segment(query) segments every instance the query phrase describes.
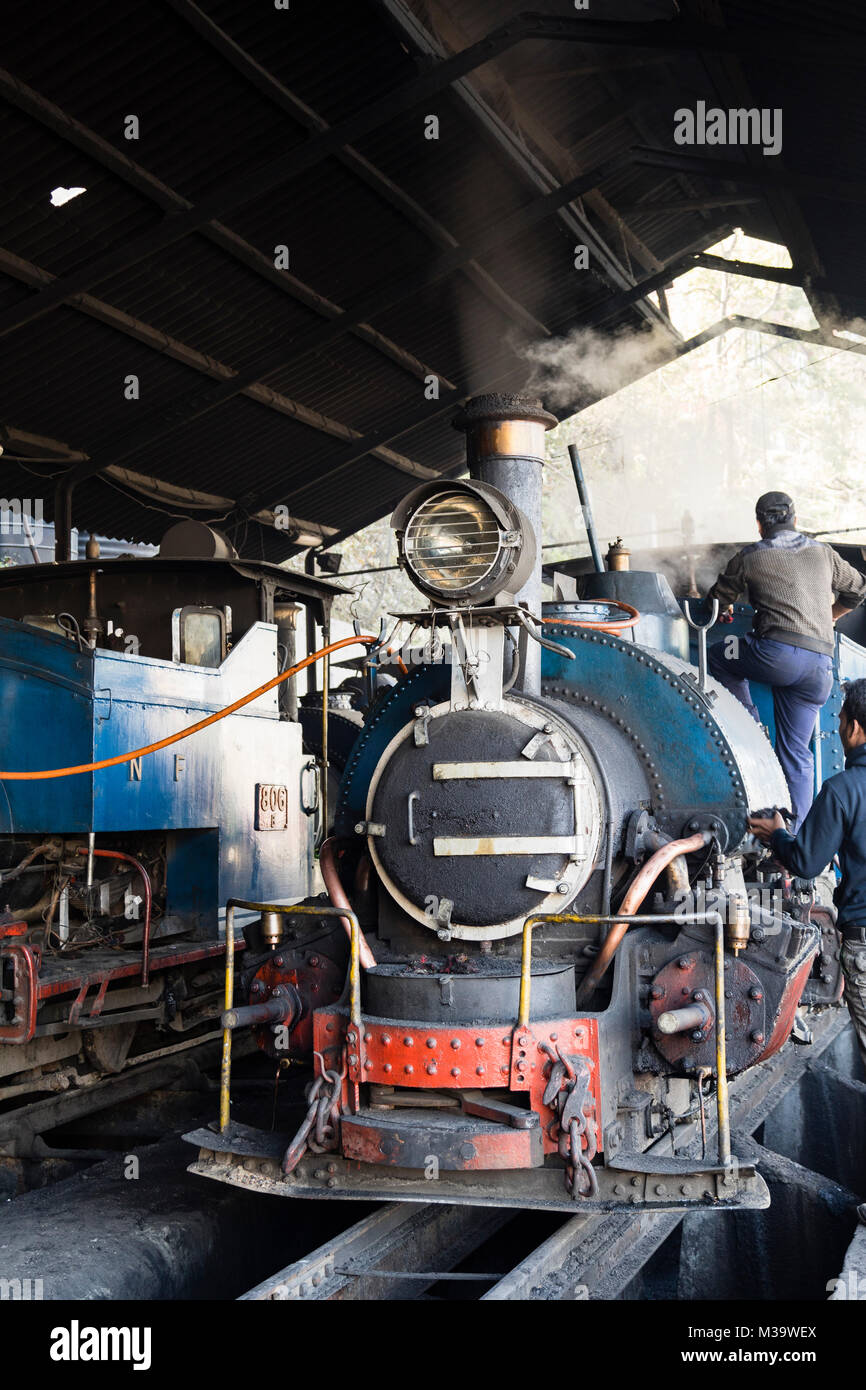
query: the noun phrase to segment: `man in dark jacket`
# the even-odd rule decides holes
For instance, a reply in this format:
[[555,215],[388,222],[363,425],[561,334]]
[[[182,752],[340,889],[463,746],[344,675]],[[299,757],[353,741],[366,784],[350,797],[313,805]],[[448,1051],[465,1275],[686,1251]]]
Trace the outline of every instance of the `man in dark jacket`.
[[759,715],[750,695],[749,679],[761,680],[773,687],[776,734],[775,748],[788,785],[796,830],[812,803],[814,768],[810,744],[818,713],[831,692],[835,621],[866,599],[866,577],[844,561],[833,548],[797,531],[794,504],[785,492],[769,492],[759,499],[755,509],[761,540],[736,553],[709,592],[726,612],[745,590],[755,611],[752,633],[740,639],[732,635],[713,645],[708,652],[709,673],[731,691],[760,723]]
[[841,878],[833,898],[838,910],[838,928],[843,939],[841,962],[845,980],[845,994],[863,1061],[866,1068],[866,678],[849,683],[839,718],[839,731],[846,757],[846,770],[826,780],[796,837],[787,831],[778,810],[772,818],[749,818],[749,829],[770,847],[778,861],[799,878],[815,878],[838,856]]

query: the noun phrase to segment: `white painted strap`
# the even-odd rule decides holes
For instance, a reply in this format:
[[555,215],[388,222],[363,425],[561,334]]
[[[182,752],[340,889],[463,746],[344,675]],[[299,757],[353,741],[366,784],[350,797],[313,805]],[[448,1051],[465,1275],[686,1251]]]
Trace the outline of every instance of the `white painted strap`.
[[565,762],[498,761],[494,762],[465,762],[437,763],[433,765],[433,777],[434,781],[521,778],[566,778],[574,776],[574,765],[571,761]]
[[435,857],[502,855],[554,854],[572,854],[575,850],[575,836],[541,836],[439,837],[433,839],[433,851]]

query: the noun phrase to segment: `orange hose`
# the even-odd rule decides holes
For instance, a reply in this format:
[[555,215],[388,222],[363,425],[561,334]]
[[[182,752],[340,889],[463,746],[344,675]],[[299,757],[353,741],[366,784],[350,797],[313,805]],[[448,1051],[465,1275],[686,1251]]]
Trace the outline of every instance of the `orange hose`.
[[63,768],[29,772],[0,772],[0,780],[38,780],[62,777],[94,771],[128,762],[171,745],[211,725],[248,704],[323,657],[346,646],[358,643],[376,645],[377,639],[369,635],[359,636],[352,635],[334,642],[311,654],[264,684],[223,709],[164,739],[121,755],[90,763]]
[[78,851],[79,855],[86,856],[92,852],[95,857],[109,858],[126,862],[132,865],[141,877],[145,892],[145,917],[142,941],[142,968],[141,981],[142,987],[147,987],[149,983],[150,941],[152,914],[152,887],[149,873],[141,862],[131,855],[118,851],[94,848],[91,852],[88,847],[79,846]]
[[[711,837],[705,832],[699,832],[689,837],[671,841],[654,852],[641,868],[625,894],[619,910],[625,916],[634,914],[642,904],[650,888],[663,870],[675,859],[703,848]],[[628,921],[619,921],[613,925],[598,955],[581,983],[576,995],[578,1006],[585,1004],[604,975],[629,927]]]
[[640,612],[624,602],[618,601],[609,601],[612,605],[627,611],[630,616],[626,618],[612,621],[588,621],[570,620],[558,617],[550,618],[544,625],[559,625],[584,627],[606,632],[615,635],[632,627],[640,620],[641,616]]
[[395,653],[393,647],[390,646],[386,649],[389,656],[394,656],[395,660],[403,675],[408,675],[408,669],[401,656]]

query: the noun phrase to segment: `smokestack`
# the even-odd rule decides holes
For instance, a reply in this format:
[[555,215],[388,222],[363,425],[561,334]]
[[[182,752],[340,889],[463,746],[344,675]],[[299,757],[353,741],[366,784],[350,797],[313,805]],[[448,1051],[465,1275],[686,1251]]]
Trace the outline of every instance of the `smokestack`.
[[[542,471],[545,458],[545,431],[558,423],[556,417],[546,411],[538,398],[504,394],[487,394],[470,399],[452,423],[466,434],[468,468],[472,479],[494,486],[507,496],[524,514],[534,531],[537,545],[537,560],[531,576],[517,596],[536,617],[540,618],[542,597],[541,559],[542,529]],[[525,653],[515,687],[529,694],[540,694],[541,648],[531,640],[524,643]]]

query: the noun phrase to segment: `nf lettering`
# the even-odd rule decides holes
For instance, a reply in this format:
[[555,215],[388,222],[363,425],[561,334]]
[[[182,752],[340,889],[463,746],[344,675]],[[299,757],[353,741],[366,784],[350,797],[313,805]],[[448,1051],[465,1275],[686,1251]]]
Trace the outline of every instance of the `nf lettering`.
[[681,108],[674,112],[674,142],[680,145],[746,145],[761,146],[764,156],[778,156],[782,147],[782,109],[733,108],[726,110],[719,108],[708,108],[705,101],[697,101],[695,110]]
[[78,1320],[72,1320],[69,1327],[58,1327],[52,1330],[51,1337],[50,1358],[55,1361],[132,1361],[134,1370],[148,1370],[151,1365],[151,1328],[112,1328],[80,1327]]

